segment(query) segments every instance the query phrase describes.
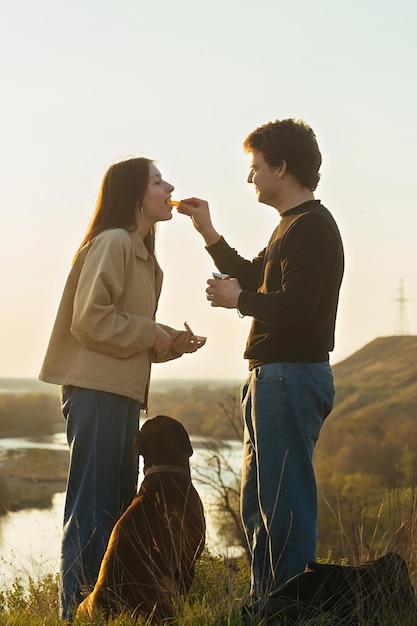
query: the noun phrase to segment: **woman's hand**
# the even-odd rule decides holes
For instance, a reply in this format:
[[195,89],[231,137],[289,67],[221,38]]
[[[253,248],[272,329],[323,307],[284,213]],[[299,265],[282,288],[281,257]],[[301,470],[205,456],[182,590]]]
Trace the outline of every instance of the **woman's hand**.
[[204,345],[206,341],[206,337],[196,336],[192,331],[189,326],[185,323],[186,327],[186,331],[182,331],[175,339],[172,343],[172,349],[181,354],[187,353],[191,353],[196,351]]
[[153,347],[153,352],[156,358],[163,357],[171,348],[173,343],[169,334],[157,324],[156,327],[156,333],[154,342]]

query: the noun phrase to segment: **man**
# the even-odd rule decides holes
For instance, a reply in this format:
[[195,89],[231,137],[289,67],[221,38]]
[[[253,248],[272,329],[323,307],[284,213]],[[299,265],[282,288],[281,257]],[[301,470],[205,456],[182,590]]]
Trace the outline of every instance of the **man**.
[[252,156],[248,183],[253,184],[259,201],[276,209],[281,218],[265,249],[251,261],[245,260],[229,246],[212,225],[207,202],[194,197],[181,201],[179,212],[191,216],[195,227],[203,236],[209,252],[220,271],[231,276],[229,280],[208,280],[207,297],[213,307],[236,308],[239,314],[253,317],[244,357],[248,359],[250,373],[242,388],[242,404],[244,420],[244,443],[241,500],[242,519],[251,555],[251,593],[254,600],[261,597],[304,569],[307,562],[316,558],[317,524],[317,492],[312,460],[313,452],[323,421],[332,409],[334,394],[333,378],[328,353],[334,348],[334,331],[339,292],[343,274],[344,261],[342,241],[334,218],[313,194],[320,177],[321,155],[313,131],[301,121],[287,119],[268,123],[254,130],[244,141],[244,149]]

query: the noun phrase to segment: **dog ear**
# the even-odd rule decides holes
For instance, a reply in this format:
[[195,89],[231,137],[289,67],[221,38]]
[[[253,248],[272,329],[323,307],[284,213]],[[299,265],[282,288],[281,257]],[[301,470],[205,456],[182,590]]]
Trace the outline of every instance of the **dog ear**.
[[176,442],[186,453],[188,457],[191,457],[193,453],[193,450],[189,436],[182,424],[178,423],[180,425],[175,430],[175,438]]
[[137,458],[140,455],[144,456],[145,454],[145,437],[143,437],[142,431],[138,431],[135,436],[133,446],[134,454]]

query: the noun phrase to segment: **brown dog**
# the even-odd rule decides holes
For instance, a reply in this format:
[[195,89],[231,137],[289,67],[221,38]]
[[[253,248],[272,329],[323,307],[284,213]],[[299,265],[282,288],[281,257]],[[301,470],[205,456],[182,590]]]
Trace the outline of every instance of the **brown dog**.
[[160,415],[146,421],[136,437],[135,450],[144,457],[144,478],[139,491],[126,511],[117,522],[112,532],[95,587],[79,606],[77,614],[92,617],[97,613],[105,617],[125,611],[135,615],[146,615],[154,621],[170,618],[180,609],[182,599],[188,592],[193,579],[195,564],[203,549],[205,541],[205,522],[203,508],[199,495],[191,483],[189,459],[193,452],[189,437],[181,423],[170,417]]

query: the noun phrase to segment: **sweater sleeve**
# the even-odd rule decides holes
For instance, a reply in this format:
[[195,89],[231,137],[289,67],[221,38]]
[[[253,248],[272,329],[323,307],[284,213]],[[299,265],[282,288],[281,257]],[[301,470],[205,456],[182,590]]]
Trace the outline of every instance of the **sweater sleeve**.
[[125,286],[125,269],[129,252],[129,241],[118,238],[96,238],[91,245],[83,266],[75,293],[71,329],[72,333],[85,347],[114,357],[125,358],[150,349],[153,345],[156,332],[155,322],[151,319],[120,310],[116,306]]
[[[335,260],[334,236],[326,221],[316,216],[307,216],[306,218],[295,223],[287,232],[281,242],[279,258],[269,257],[265,264],[264,280],[258,292],[243,290],[239,297],[238,308],[243,315],[249,315],[263,323],[285,327],[308,323],[316,314],[329,273]],[[280,276],[280,285],[276,284],[276,275]]]
[[[181,357],[183,353],[179,353],[172,348],[162,356],[156,356],[152,350],[152,362],[156,363],[160,363],[165,362]],[[183,331],[175,329],[162,323],[157,324],[170,335],[171,341],[174,341]]]
[[222,236],[216,243],[206,248],[209,253],[212,257],[216,266],[221,272],[226,273],[230,276],[237,279],[242,288],[251,291],[256,291],[260,283],[262,273],[265,250],[261,251],[252,261],[245,259],[239,255],[235,249],[231,248]]

